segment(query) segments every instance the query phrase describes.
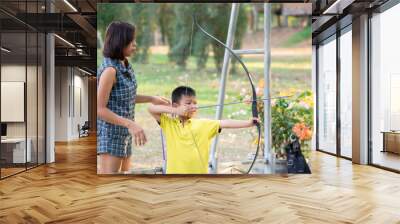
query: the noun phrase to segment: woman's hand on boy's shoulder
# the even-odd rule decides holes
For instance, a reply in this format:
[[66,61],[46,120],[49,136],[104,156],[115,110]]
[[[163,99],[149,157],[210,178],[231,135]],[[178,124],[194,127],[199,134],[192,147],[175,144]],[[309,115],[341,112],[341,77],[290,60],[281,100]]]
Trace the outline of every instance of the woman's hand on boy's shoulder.
[[158,96],[153,96],[151,102],[152,104],[157,105],[171,105],[171,104],[170,100],[164,97]]

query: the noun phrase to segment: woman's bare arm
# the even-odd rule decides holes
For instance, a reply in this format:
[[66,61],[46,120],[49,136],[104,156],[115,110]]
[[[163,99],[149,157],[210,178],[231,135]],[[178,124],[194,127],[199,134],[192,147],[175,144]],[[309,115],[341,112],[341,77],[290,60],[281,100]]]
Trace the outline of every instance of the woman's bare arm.
[[169,105],[170,103],[171,102],[167,99],[163,97],[157,96],[139,95],[137,95],[135,101],[135,103],[150,103],[158,105]]
[[141,95],[137,95],[135,99],[135,102],[138,103],[149,103],[153,101],[153,96]]
[[114,84],[116,80],[116,71],[114,68],[110,67],[104,70],[100,78],[97,93],[97,117],[109,123],[110,123],[126,127],[128,127],[130,120],[126,118],[124,118],[118,115],[113,112],[108,108],[107,107],[108,102],[110,93]]

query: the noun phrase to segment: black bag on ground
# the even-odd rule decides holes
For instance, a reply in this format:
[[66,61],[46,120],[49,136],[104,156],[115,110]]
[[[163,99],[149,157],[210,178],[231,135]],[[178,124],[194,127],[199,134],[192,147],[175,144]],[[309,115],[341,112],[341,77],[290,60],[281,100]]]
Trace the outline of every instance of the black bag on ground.
[[292,137],[290,143],[287,144],[285,148],[287,159],[287,163],[288,173],[295,173],[299,174],[300,173],[307,174],[311,174],[310,168],[309,167],[301,151],[301,149],[299,141],[297,137]]

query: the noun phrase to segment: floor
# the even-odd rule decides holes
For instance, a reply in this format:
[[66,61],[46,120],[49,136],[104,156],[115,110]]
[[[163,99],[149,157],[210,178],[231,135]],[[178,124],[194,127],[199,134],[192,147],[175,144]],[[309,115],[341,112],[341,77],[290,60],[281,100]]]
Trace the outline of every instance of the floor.
[[398,154],[393,153],[389,152],[383,152],[376,150],[373,155],[373,163],[379,165],[383,166],[400,171],[400,155]]
[[[4,178],[8,176],[13,175],[17,173],[22,172],[26,170],[25,165],[19,165],[19,167],[13,167],[1,168],[1,178]],[[31,169],[38,165],[35,164],[27,164],[27,169]]]
[[400,223],[400,175],[369,166],[352,165],[349,161],[318,152],[313,153],[311,161],[312,175],[274,176],[240,176],[204,177],[194,176],[180,177],[96,176],[96,139],[91,137],[67,144],[58,144],[56,148],[57,163],[39,167],[21,174],[0,181],[0,223],[173,223],[386,223]]
[[21,172],[25,170],[25,167],[21,168],[1,168],[1,176],[2,178],[5,177],[12,175],[16,173]]

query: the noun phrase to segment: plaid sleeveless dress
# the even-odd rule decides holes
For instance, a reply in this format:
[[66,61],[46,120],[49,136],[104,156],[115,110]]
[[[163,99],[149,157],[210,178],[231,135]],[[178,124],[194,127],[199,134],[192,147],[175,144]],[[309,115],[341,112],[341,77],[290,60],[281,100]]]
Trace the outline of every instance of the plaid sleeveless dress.
[[[102,65],[98,68],[97,75],[98,84],[103,71],[108,67],[112,67],[116,69],[116,81],[111,90],[107,107],[109,109],[116,114],[122,117],[134,120],[134,113],[137,84],[133,69],[130,64],[125,68],[118,59],[104,58]],[[97,154],[107,153],[113,156],[122,157],[129,157],[132,152],[132,137],[129,133],[127,128],[107,122],[97,118]]]

